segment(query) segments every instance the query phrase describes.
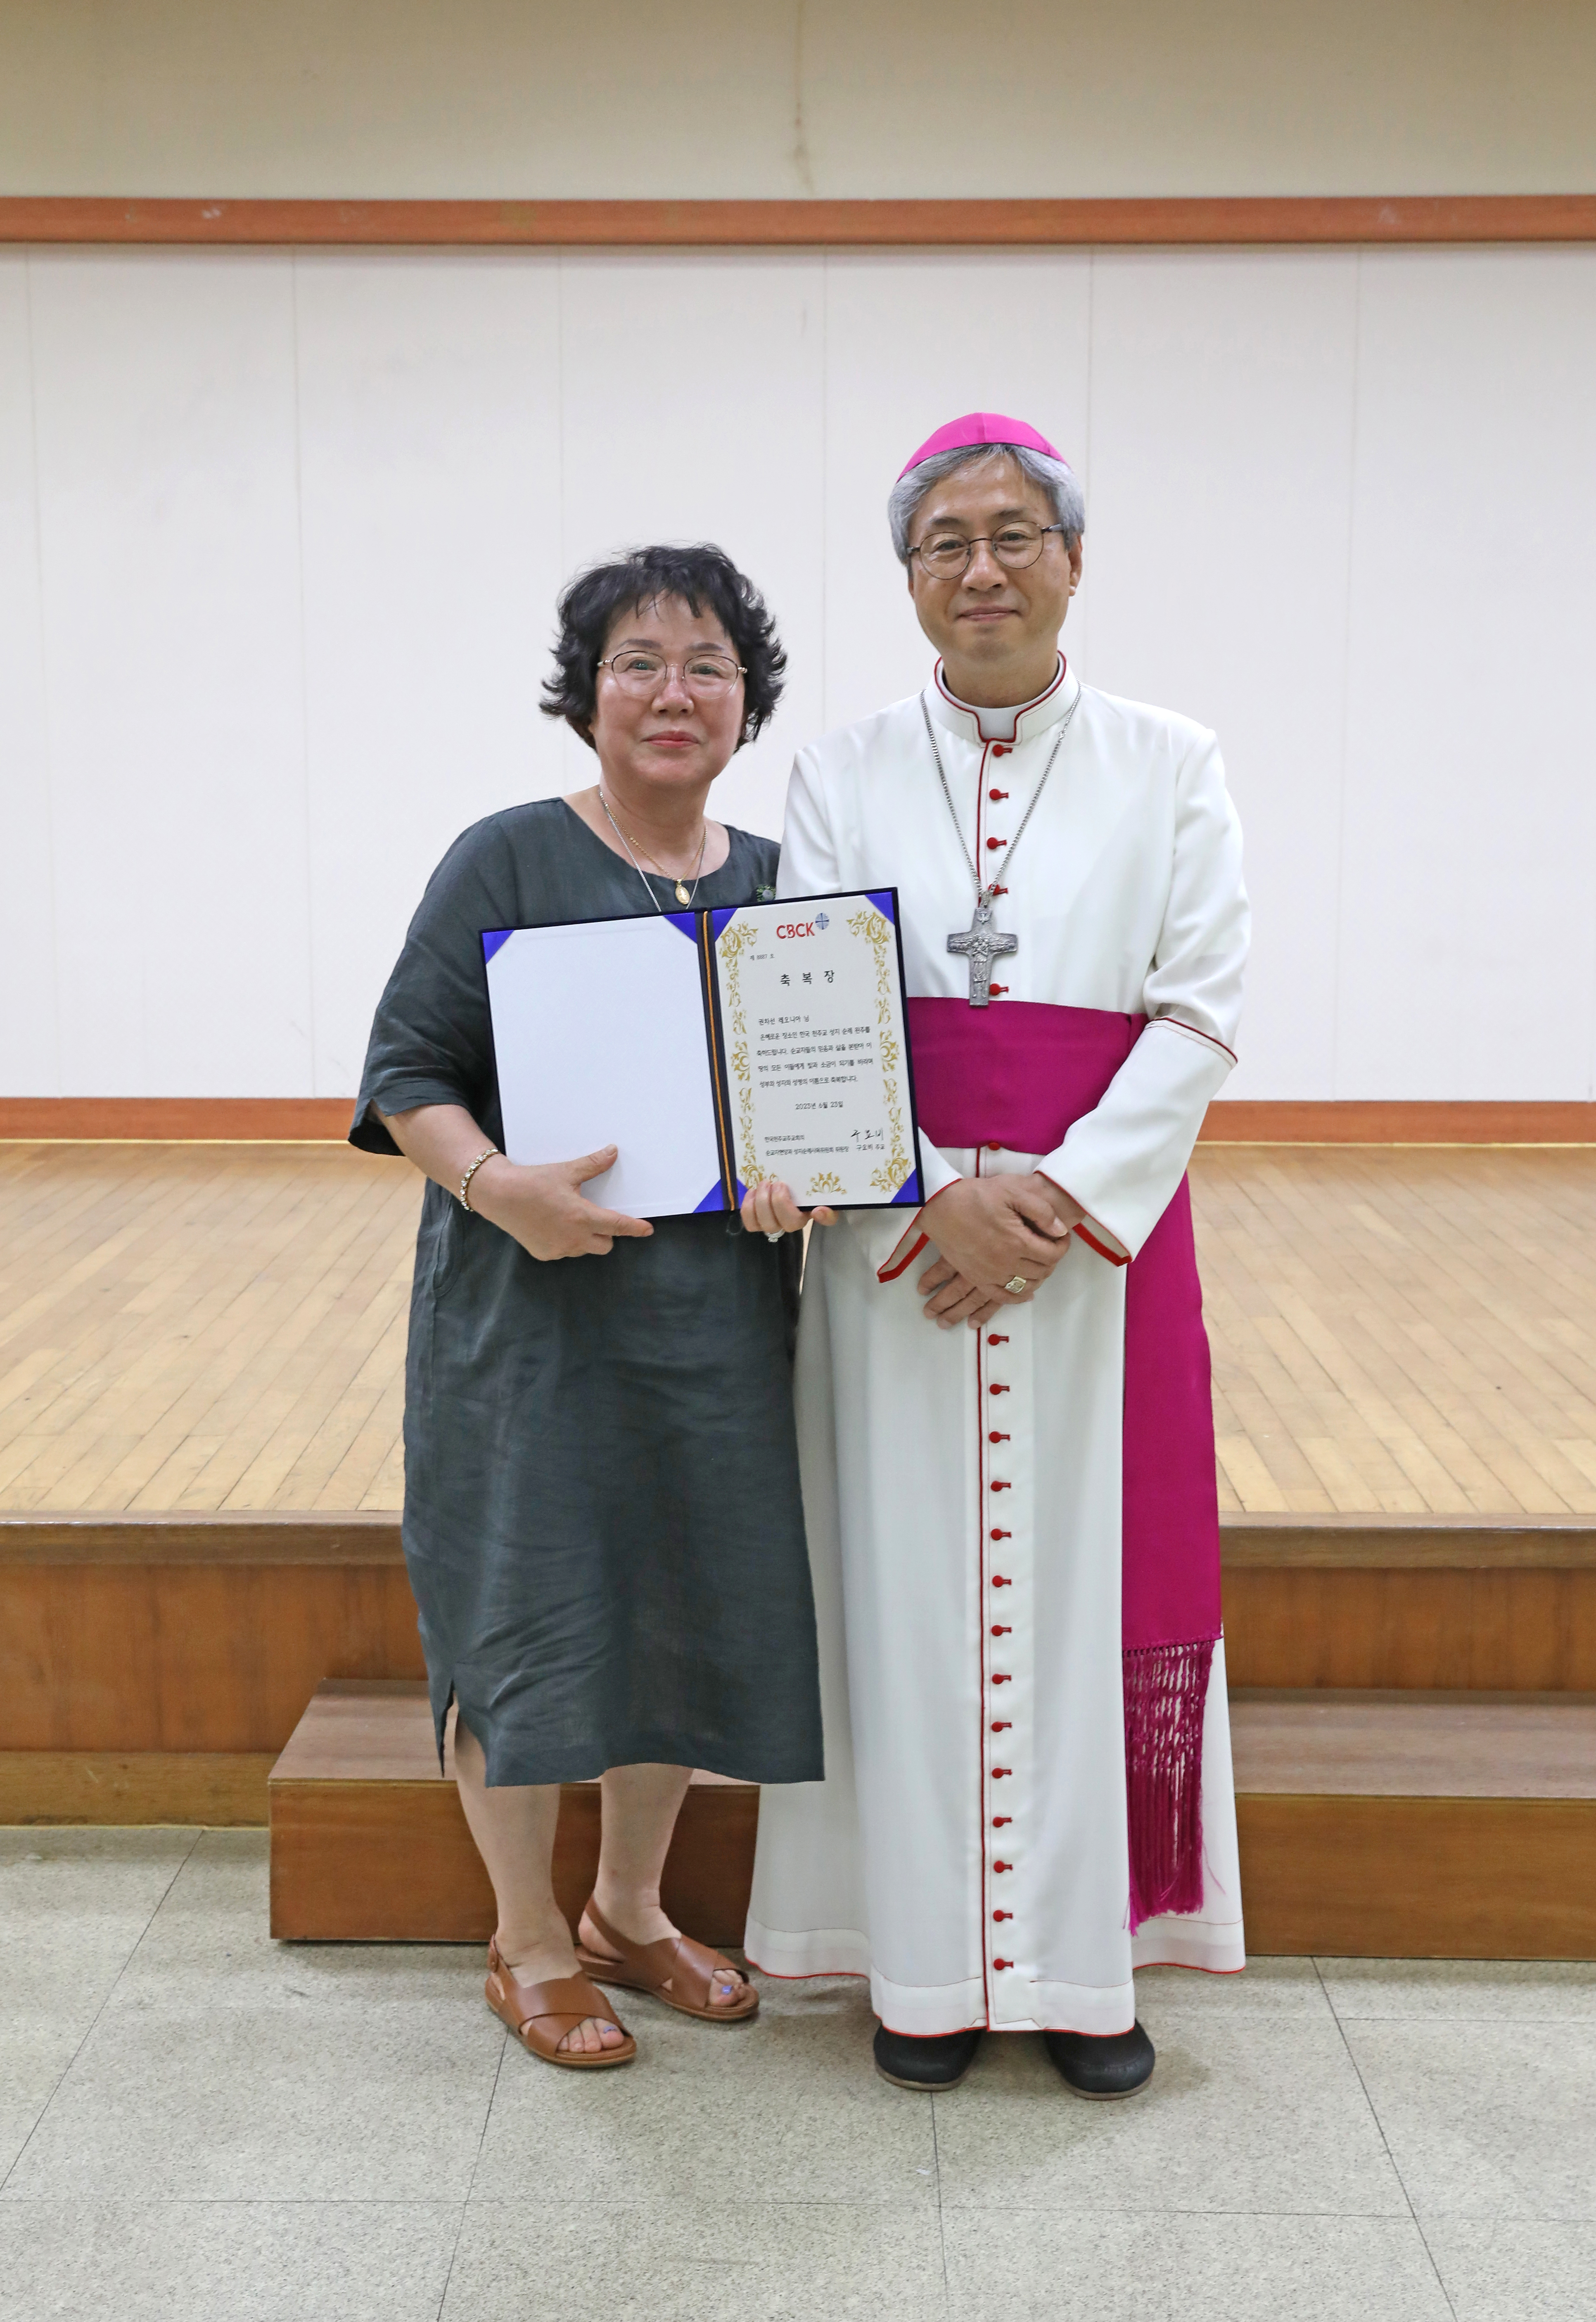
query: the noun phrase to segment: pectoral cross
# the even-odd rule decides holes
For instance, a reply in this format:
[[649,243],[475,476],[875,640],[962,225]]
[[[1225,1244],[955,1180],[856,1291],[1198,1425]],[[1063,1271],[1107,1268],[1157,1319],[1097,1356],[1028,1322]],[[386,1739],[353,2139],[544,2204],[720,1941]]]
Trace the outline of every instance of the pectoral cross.
[[1018,951],[1017,935],[1000,933],[992,927],[992,900],[984,891],[978,894],[969,932],[950,934],[946,939],[948,953],[966,956],[969,968],[969,1005],[982,1008],[990,1003],[991,966],[995,958],[1011,955]]

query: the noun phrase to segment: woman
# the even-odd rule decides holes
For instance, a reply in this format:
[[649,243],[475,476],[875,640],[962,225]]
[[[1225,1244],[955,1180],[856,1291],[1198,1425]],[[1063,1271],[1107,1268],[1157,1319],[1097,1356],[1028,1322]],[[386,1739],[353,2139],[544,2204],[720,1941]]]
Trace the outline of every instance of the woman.
[[[710,784],[775,708],[786,661],[762,599],[720,550],[650,548],[583,573],[561,598],[557,666],[543,703],[596,751],[599,779],[588,791],[492,815],[457,839],[431,881],[377,1013],[351,1139],[367,1149],[406,1154],[428,1177],[418,1240],[406,1370],[405,1551],[417,1603],[440,1750],[452,1698],[459,1793],[498,1903],[487,1999],[534,2053],[564,2068],[607,2068],[636,2052],[593,1977],[655,1994],[707,2023],[747,2019],[758,1997],[733,1965],[678,1933],[660,1907],[661,1870],[693,1767],[761,1783],[813,1780],[823,1770],[814,1623],[792,1427],[789,1366],[797,1257],[717,1215],[641,1221],[600,1206],[581,1189],[614,1162],[615,1147],[529,1168],[505,1159],[481,941],[483,930],[745,902],[775,880],[776,845],[707,818]],[[603,1837],[597,1881],[574,1946],[550,1880],[561,1782],[602,1777]]]

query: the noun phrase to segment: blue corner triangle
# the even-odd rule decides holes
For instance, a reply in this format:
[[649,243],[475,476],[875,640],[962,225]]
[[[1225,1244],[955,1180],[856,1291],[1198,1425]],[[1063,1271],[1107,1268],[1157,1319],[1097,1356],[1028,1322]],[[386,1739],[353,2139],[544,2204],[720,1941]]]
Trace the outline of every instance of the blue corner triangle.
[[507,940],[513,929],[483,931],[481,938],[483,948],[485,964],[491,960],[497,951]]

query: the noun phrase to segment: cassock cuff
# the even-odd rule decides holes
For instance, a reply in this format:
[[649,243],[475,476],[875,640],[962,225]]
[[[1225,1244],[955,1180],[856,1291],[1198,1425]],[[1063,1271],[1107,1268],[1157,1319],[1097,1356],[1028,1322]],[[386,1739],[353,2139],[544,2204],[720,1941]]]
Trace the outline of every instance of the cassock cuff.
[[918,1150],[922,1187],[926,1187],[928,1196],[883,1265],[878,1270],[878,1281],[883,1284],[897,1280],[927,1246],[930,1237],[923,1223],[934,1201],[951,1186],[962,1182],[962,1176],[922,1129],[918,1133]]
[[[1108,1229],[1088,1212],[1072,1230],[1100,1257],[1117,1266],[1128,1265],[1132,1254]],[[1045,1167],[1039,1167],[1037,1173],[1052,1184],[1071,1201],[1078,1199]]]
[[931,1236],[925,1221],[936,1199],[953,1184],[963,1182],[956,1173],[949,1173],[945,1181],[920,1209],[916,1217],[877,1272],[878,1283],[887,1284],[898,1279],[929,1245]]

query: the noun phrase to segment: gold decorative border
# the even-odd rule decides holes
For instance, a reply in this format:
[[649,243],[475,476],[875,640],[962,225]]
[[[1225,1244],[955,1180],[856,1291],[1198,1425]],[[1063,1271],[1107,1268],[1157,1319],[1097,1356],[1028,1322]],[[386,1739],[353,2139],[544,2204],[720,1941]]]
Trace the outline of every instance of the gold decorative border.
[[756,930],[748,920],[735,920],[726,926],[716,939],[716,948],[723,974],[733,1037],[728,1045],[728,1064],[734,1080],[739,1118],[738,1171],[745,1185],[752,1186],[762,1182],[766,1173],[760,1167],[755,1149],[752,1111],[752,1083],[744,1003],[741,991],[740,972],[743,955],[756,940]]
[[880,1034],[879,1047],[892,1145],[892,1150],[869,1182],[890,1199],[908,1177],[914,1166],[905,1148],[900,1083],[903,1052],[894,1031],[892,966],[896,957],[892,928],[880,910],[873,906],[847,920],[849,931],[869,942],[874,949],[877,977],[877,1019]]
[[[893,968],[895,955],[892,926],[873,904],[846,920],[849,932],[871,944],[875,954],[878,1045],[892,1148],[867,1182],[890,1201],[916,1166],[905,1147],[902,1081],[903,1050],[895,1028]],[[716,946],[730,1028],[726,1058],[737,1105],[737,1169],[745,1185],[757,1184],[765,1175],[755,1149],[750,1043],[740,972],[743,957],[757,939],[755,928],[746,919],[734,919],[721,932]],[[842,1192],[842,1181],[829,1170],[811,1176],[805,1199]]]

